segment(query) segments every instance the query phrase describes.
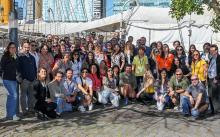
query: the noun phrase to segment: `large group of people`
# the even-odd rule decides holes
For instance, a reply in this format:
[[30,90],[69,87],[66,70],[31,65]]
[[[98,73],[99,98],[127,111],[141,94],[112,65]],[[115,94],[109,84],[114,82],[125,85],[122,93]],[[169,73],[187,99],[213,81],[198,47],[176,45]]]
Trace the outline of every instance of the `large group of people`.
[[102,103],[105,107],[109,105],[116,109],[120,109],[120,105],[127,105],[131,102],[139,102],[144,105],[155,104],[158,110],[173,109],[181,112],[185,116],[192,116],[196,119],[210,110],[214,114],[220,104],[219,96],[220,98],[220,56],[218,53],[218,46],[214,44],[205,43],[202,52],[197,50],[194,44],[190,45],[188,49],[181,45],[181,41],[174,41],[172,45],[165,44],[160,41],[154,42],[150,45],[146,45],[146,38],[142,37],[134,43],[132,35],[128,37],[127,41],[120,39],[117,35],[108,40],[102,35],[98,35],[92,33],[82,37],[75,37],[71,39],[67,37],[62,38],[55,35],[49,35],[40,42],[28,39],[24,39],[19,44],[21,48],[17,49],[17,43],[10,42],[7,47],[1,59],[1,72],[4,85],[8,93],[6,105],[6,120],[19,120],[21,116],[24,117],[33,114],[37,114],[38,118],[44,119],[61,117],[64,112],[78,111],[83,112],[92,110]]

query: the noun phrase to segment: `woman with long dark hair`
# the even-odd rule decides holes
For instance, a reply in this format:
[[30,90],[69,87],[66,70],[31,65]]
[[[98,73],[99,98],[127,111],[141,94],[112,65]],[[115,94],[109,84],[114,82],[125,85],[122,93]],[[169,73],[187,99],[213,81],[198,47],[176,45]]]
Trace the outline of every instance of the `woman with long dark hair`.
[[119,107],[119,102],[120,96],[118,92],[118,88],[116,84],[116,79],[114,79],[113,74],[113,72],[111,68],[109,70],[108,68],[107,76],[103,78],[103,90],[99,92],[98,93],[99,102],[103,104],[107,104],[110,101],[115,108]]
[[189,69],[190,67],[192,62],[193,56],[192,56],[194,51],[196,50],[196,46],[193,44],[192,43],[189,47],[188,57],[186,59],[186,65]]
[[[46,68],[47,72],[47,74],[49,77],[52,73],[52,68],[54,60],[52,55],[51,54],[48,50],[49,50],[49,47],[46,45],[42,45],[40,49],[39,62],[39,68]],[[52,78],[53,77],[49,78],[52,79]]]
[[6,48],[3,55],[1,59],[1,70],[2,74],[3,84],[8,92],[6,106],[6,120],[19,120],[20,118],[16,116],[17,106],[18,99],[17,88],[16,74],[17,68],[17,62],[16,47],[14,42],[10,42]]
[[90,65],[94,64],[98,64],[97,59],[96,61],[95,56],[93,52],[88,52],[86,59],[83,61],[82,68],[86,68],[89,69]]
[[97,64],[92,64],[90,67],[89,72],[90,70],[90,74],[88,76],[92,81],[92,86],[94,94],[95,92],[99,92],[101,89],[102,84],[101,86],[102,81],[101,81],[99,68]]
[[166,107],[172,107],[172,103],[171,99],[168,94],[168,81],[169,81],[167,76],[167,72],[166,69],[162,69],[160,72],[160,76],[159,80],[157,80],[154,84],[155,91],[154,98],[157,102],[157,109],[162,111]]
[[187,77],[190,76],[190,72],[186,65],[185,64],[181,64],[181,62],[179,58],[177,57],[175,57],[173,61],[173,62],[170,73],[173,75],[174,73],[175,75],[176,69],[181,69],[183,73],[183,75]]
[[174,55],[170,53],[169,47],[166,43],[165,45],[164,43],[162,52],[161,54],[157,56],[158,70],[160,71],[165,68],[167,70],[168,74],[168,78],[170,78],[171,75],[170,72],[174,57]]
[[56,114],[55,110],[57,106],[56,103],[52,102],[52,100],[50,98],[50,93],[48,89],[47,85],[49,81],[47,81],[47,72],[46,68],[40,68],[38,72],[38,76],[37,80],[35,80],[33,84],[33,88],[36,94],[35,95],[36,100],[35,107],[36,112],[37,110],[38,118],[45,120],[49,117],[52,118],[56,118],[57,114]]
[[71,59],[73,63],[72,68],[74,77],[75,76],[79,76],[80,74],[80,72],[82,68],[82,60],[81,60],[79,52],[75,51],[72,53],[71,54]]
[[181,63],[181,64],[185,64],[186,56],[185,52],[183,47],[179,45],[180,46],[176,46],[175,53],[175,57],[178,57],[180,59]]
[[123,52],[122,52],[120,47],[117,43],[114,48],[114,52],[112,53],[111,60],[111,66],[118,65],[120,69],[121,72],[124,68],[125,64],[125,56]]

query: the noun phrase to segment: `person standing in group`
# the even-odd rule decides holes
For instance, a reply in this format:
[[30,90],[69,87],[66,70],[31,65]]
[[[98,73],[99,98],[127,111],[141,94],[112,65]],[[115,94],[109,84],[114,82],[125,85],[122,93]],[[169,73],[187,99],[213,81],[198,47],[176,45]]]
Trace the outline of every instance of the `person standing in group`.
[[30,53],[35,59],[35,61],[37,69],[38,71],[39,65],[39,61],[40,57],[37,51],[37,46],[38,46],[36,42],[35,41],[31,41],[30,44]]
[[201,58],[200,54],[198,50],[195,50],[193,53],[193,58],[191,66],[191,74],[193,75],[197,75],[200,81],[205,85],[205,83],[207,76],[207,72],[208,66],[205,60],[201,59]]
[[[139,84],[143,83],[143,77],[145,72],[148,68],[148,57],[144,54],[145,48],[146,47],[140,46],[138,50],[138,55],[135,56],[132,64],[132,71],[133,71],[136,78],[137,84],[137,85],[141,85]],[[136,89],[137,92],[140,89]]]
[[20,118],[16,116],[17,104],[18,97],[17,90],[16,72],[17,70],[17,61],[16,48],[15,43],[11,42],[10,42],[7,47],[1,59],[1,70],[3,82],[3,84],[8,92],[6,106],[6,120],[19,120]]
[[[33,82],[37,77],[37,71],[35,59],[30,53],[30,45],[28,41],[25,41],[22,43],[23,47],[23,51],[18,57],[18,74],[17,78],[19,83],[20,83],[20,96],[21,108],[23,115],[24,116],[28,114],[28,112],[33,113],[34,111],[34,107],[35,101],[33,89]],[[28,107],[28,111],[27,109]]]
[[[210,50],[211,57],[208,70],[208,75],[209,81],[208,79],[209,87],[209,95],[213,101],[214,107],[215,109],[219,109],[220,107],[220,93],[219,95],[220,87],[220,83],[219,85],[220,79],[220,55],[218,53],[218,46],[216,45],[211,45]],[[212,113],[214,113],[214,109],[213,108]],[[210,105],[212,105],[212,102],[210,102]]]

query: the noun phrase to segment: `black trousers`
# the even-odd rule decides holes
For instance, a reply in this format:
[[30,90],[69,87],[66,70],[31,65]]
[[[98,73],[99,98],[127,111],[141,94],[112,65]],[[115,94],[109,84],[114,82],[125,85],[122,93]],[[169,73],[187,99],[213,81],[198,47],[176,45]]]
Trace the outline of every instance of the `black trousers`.
[[215,83],[214,84],[213,79],[209,79],[208,82],[208,87],[209,99],[212,110],[212,113],[214,113],[214,109],[216,110],[219,105],[220,99],[220,83],[218,82],[219,83]]
[[51,102],[49,103],[43,100],[38,100],[35,105],[35,110],[39,111],[51,118],[56,118],[57,115],[55,110],[57,106],[57,104],[53,102]]

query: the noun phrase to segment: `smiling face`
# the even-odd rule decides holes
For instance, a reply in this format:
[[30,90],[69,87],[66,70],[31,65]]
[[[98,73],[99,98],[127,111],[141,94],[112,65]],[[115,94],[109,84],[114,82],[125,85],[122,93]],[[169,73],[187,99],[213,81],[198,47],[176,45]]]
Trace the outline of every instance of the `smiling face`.
[[199,60],[200,58],[200,53],[198,51],[194,51],[193,54],[193,59],[195,60]]
[[30,51],[30,47],[29,43],[24,43],[23,46],[23,52],[25,53],[29,53]]
[[161,77],[162,79],[166,79],[167,74],[165,70],[164,70],[162,71],[161,72]]
[[88,72],[85,68],[84,71],[83,69],[81,73],[82,77],[82,78],[86,78],[88,74]]
[[183,77],[183,73],[181,69],[177,69],[175,74],[176,76],[176,78],[178,81],[182,79]]
[[195,75],[191,77],[191,79],[192,85],[196,86],[197,84],[198,86],[199,80],[197,75]]
[[47,74],[47,73],[46,69],[42,68],[40,68],[38,75],[41,80],[46,80]]
[[174,60],[174,64],[178,66],[180,65],[180,62],[178,58],[175,58]]
[[92,74],[96,74],[97,73],[97,69],[96,65],[92,65],[91,68],[91,72]]
[[48,52],[48,47],[45,45],[44,45],[41,50],[42,55],[43,54],[47,54]]
[[68,79],[70,79],[71,80],[73,76],[73,71],[72,70],[68,70],[66,73],[67,80]]
[[16,46],[13,44],[10,45],[8,50],[11,55],[17,54],[16,53]]

